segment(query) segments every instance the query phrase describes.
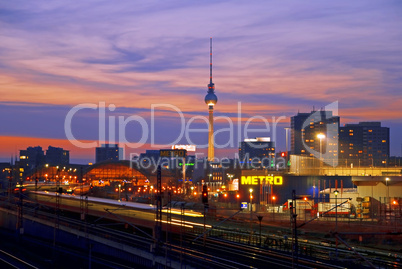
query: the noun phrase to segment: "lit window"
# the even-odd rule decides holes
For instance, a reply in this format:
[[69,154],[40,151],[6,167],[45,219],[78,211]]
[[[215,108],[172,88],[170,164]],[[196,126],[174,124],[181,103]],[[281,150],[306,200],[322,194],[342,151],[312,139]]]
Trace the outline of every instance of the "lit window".
[[348,131],[352,133],[353,131],[354,130],[350,130]]
[[386,143],[386,140],[382,140],[382,143]]
[[371,133],[372,131],[373,130],[369,130],[367,131]]
[[353,133],[349,133],[350,136],[353,136]]

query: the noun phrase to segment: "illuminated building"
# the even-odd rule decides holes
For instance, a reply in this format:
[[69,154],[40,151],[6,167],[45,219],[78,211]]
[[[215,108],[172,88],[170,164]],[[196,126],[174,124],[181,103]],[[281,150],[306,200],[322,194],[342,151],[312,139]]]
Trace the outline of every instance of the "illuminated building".
[[208,161],[213,161],[214,159],[214,138],[213,117],[213,110],[218,100],[217,97],[214,92],[215,88],[214,84],[212,81],[212,37],[210,40],[210,82],[208,85],[208,91],[206,96],[205,97],[205,102],[208,106],[209,112],[209,123],[208,144]]
[[340,132],[339,136],[340,144],[340,159],[341,157],[340,165],[353,166],[351,167],[370,166],[386,166],[388,163],[390,148],[389,138],[390,140],[389,127],[381,127],[381,122],[361,122],[357,124],[347,124],[343,127],[340,127]]
[[[114,183],[131,183],[134,185],[143,186],[149,183],[148,179],[143,173],[136,169],[132,167],[129,161],[123,161],[106,161],[101,163],[97,163],[89,167],[84,176],[86,180],[94,185],[94,186],[101,185],[114,185]],[[102,184],[99,182],[103,182]]]
[[25,150],[20,150],[20,154],[19,163],[20,167],[24,169],[26,171],[28,171],[45,163],[45,157],[44,152],[40,146],[36,146],[38,147],[29,147]]
[[115,161],[122,160],[123,158],[123,149],[119,147],[118,148],[118,144],[102,144],[101,147],[96,147],[96,163],[98,163],[104,161]]
[[[334,116],[332,111],[326,111],[323,110],[319,111],[313,111],[310,113],[299,113],[291,118],[291,153],[295,155],[310,156],[314,156],[313,151],[323,153],[321,154],[328,153],[327,158],[331,156],[337,158],[338,156],[338,147],[339,123],[340,119],[339,116]],[[321,143],[317,136],[320,134],[324,134],[326,138]]]
[[239,143],[239,158],[241,163],[250,164],[254,168],[265,167],[274,168],[273,164],[275,156],[275,142],[270,141],[270,137],[258,137],[254,139],[246,139],[242,142]]

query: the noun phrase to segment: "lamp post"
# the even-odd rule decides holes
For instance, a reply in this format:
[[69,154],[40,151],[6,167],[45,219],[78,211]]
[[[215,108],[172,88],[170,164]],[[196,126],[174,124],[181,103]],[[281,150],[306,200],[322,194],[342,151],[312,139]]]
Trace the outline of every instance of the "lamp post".
[[320,173],[321,175],[322,161],[322,140],[325,139],[325,135],[321,133],[317,135],[317,138],[321,139],[320,140]]
[[338,257],[338,247],[337,249],[338,244],[337,229],[337,217],[338,219],[337,210],[337,206],[338,208],[337,201],[337,196],[339,192],[337,191],[339,190],[335,190],[334,192],[335,196],[335,203],[336,223],[335,227],[336,241],[336,257]]
[[286,143],[285,142],[286,148],[286,168],[288,168],[288,159],[289,161],[288,156],[288,143],[289,141],[288,136],[288,132],[290,128],[289,127],[285,127],[285,131]]
[[250,233],[249,242],[251,245],[252,233],[252,227],[253,229],[252,224],[252,201],[253,195],[252,197],[253,189],[251,188],[249,189],[250,205]]
[[335,232],[337,232],[337,206],[338,208],[337,201],[337,196],[339,192],[337,191],[339,190],[335,190],[334,192],[335,198],[335,206],[336,220]]
[[232,180],[234,175],[233,174],[229,174],[228,172],[227,177],[229,178],[229,182],[231,182],[231,180]]
[[252,211],[252,203],[253,195],[252,197],[253,189],[251,188],[249,189],[250,197],[250,221],[252,217],[252,213],[251,215]]
[[[211,185],[211,181],[212,173],[211,173],[208,175],[209,177],[208,187],[212,186]],[[212,188],[211,189],[212,191]]]
[[391,179],[387,177],[386,180],[387,194],[387,203],[389,203],[389,190],[388,181]]
[[120,201],[121,189],[121,184],[118,184],[119,191],[118,200],[119,201]]

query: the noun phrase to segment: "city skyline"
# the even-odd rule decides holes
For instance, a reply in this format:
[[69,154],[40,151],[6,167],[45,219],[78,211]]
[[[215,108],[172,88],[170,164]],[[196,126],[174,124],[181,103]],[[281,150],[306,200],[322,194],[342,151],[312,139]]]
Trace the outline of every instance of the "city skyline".
[[[391,156],[400,155],[402,140],[401,76],[402,56],[400,28],[402,20],[400,14],[402,6],[399,2],[361,1],[350,3],[295,2],[283,3],[261,1],[252,3],[213,2],[193,3],[174,1],[159,3],[121,1],[118,5],[94,1],[72,4],[40,2],[4,3],[0,15],[1,30],[0,55],[1,98],[0,103],[1,130],[0,135],[0,161],[7,161],[21,149],[39,145],[45,148],[50,145],[70,150],[72,162],[88,162],[94,159],[96,149],[78,149],[67,140],[64,127],[65,116],[73,107],[84,103],[112,105],[116,108],[108,114],[116,117],[138,115],[149,121],[152,104],[170,104],[180,109],[187,119],[198,115],[208,117],[203,99],[209,79],[209,37],[214,38],[214,81],[220,104],[214,112],[215,116],[227,116],[236,122],[238,102],[241,102],[242,116],[240,122],[243,126],[248,118],[257,115],[267,118],[286,116],[278,125],[278,150],[285,150],[284,127],[290,126],[290,118],[299,112],[310,112],[315,105],[316,110],[338,100],[341,125],[366,121],[381,121],[382,126],[390,127]],[[162,145],[173,140],[177,134],[174,129],[181,124],[177,113],[171,109],[162,109],[156,115],[157,132],[156,144]],[[79,140],[84,141],[98,140],[98,112],[88,110],[75,119],[72,127]],[[215,151],[217,156],[227,156],[237,152],[238,144]],[[205,143],[209,138],[206,133],[194,138],[196,143]],[[129,126],[129,138],[136,140],[140,135],[131,131],[137,126]],[[225,127],[223,122],[215,122],[215,131]],[[150,149],[149,141],[136,152]],[[251,133],[251,137],[272,135],[261,133]],[[207,124],[198,122],[195,126],[207,128]],[[242,137],[234,137],[238,143]]]

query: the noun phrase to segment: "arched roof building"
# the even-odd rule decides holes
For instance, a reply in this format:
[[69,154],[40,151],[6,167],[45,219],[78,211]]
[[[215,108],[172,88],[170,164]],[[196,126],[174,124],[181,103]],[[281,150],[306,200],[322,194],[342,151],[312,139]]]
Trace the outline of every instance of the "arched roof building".
[[142,173],[131,165],[129,161],[123,160],[118,161],[108,161],[97,163],[87,168],[84,177],[87,181],[93,182],[93,185],[98,185],[98,182],[131,182],[136,185],[143,185],[148,182],[148,178]]

